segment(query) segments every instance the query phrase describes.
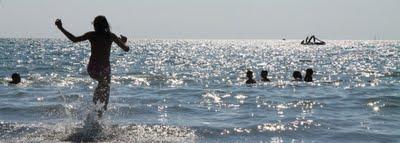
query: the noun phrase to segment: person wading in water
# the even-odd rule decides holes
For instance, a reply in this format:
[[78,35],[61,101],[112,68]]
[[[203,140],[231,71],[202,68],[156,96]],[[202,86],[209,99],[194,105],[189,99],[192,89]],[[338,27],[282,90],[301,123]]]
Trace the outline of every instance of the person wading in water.
[[[111,46],[113,42],[114,42],[127,53],[129,51],[129,47],[126,45],[127,39],[124,35],[119,37],[110,31],[110,26],[105,16],[100,16],[95,17],[93,22],[94,30],[86,33],[81,36],[76,37],[65,29],[64,28],[60,19],[55,20],[55,24],[62,33],[70,40],[75,43],[84,41],[89,40],[91,47],[91,54],[89,63],[87,67],[87,72],[89,73],[90,77],[98,81],[98,84],[94,92],[93,101],[96,105],[100,101],[101,104],[104,104],[103,109],[107,111],[107,107],[109,99],[110,89],[111,72],[110,59],[109,61]],[[103,112],[102,110],[98,110],[99,117],[101,117]]]

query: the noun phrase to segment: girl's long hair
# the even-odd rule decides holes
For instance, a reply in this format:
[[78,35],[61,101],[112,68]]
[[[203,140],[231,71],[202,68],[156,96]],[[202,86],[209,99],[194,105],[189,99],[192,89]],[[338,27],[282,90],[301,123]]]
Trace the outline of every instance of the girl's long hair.
[[112,31],[110,31],[110,26],[105,16],[101,15],[100,15],[96,17],[95,18],[93,22],[94,28],[96,33],[101,34],[108,34]]

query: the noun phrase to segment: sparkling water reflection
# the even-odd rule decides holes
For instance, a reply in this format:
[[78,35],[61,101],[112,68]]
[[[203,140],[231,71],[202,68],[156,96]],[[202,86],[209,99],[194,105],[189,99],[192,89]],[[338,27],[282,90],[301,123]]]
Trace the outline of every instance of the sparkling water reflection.
[[[92,126],[87,126],[87,117],[92,107],[91,99],[96,82],[89,77],[86,70],[90,49],[88,43],[74,44],[65,40],[49,39],[0,39],[0,72],[2,76],[0,88],[0,141],[14,142],[35,141],[96,141],[119,142],[232,142],[236,141],[259,142],[399,142],[400,72],[400,41],[330,41],[324,46],[301,46],[298,41],[262,40],[134,40],[129,43],[133,50],[127,54],[115,46],[112,50],[112,85],[109,110],[99,124],[101,130]],[[307,67],[315,70],[313,83],[293,82],[291,76],[293,71],[298,70],[304,75]],[[245,73],[248,68],[255,72],[258,83],[251,86],[245,85]],[[6,83],[12,72],[22,73],[22,84],[14,86]],[[259,82],[261,70],[268,70],[271,82],[265,83]],[[95,131],[97,135],[87,135],[89,131]]]

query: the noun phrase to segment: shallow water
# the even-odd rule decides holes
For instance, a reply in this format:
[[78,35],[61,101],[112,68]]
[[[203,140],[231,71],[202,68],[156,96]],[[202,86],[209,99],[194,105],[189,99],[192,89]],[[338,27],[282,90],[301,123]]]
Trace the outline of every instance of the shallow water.
[[[109,109],[100,120],[93,117],[92,93],[97,83],[88,76],[86,68],[90,52],[89,43],[74,44],[68,41],[53,39],[0,39],[0,142],[53,142],[57,141],[76,142],[82,141],[129,142],[316,142],[400,142],[400,41],[330,41],[324,46],[300,46],[297,41],[263,40],[135,40],[130,42],[131,51],[127,53],[116,47],[113,48],[111,57],[112,69],[112,82]],[[251,69],[257,74],[255,79],[260,80],[259,72],[264,69],[269,70],[270,83],[258,83],[252,86],[244,85],[246,69]],[[304,76],[306,68],[314,68],[314,83],[292,82],[291,75],[294,70],[301,70]],[[24,83],[15,86],[6,84],[12,72],[20,72]]]

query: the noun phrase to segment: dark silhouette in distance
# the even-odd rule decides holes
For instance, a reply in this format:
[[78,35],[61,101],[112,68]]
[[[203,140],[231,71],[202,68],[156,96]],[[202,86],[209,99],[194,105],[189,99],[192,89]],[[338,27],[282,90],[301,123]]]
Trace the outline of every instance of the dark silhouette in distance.
[[301,42],[301,44],[306,44],[307,40],[308,42],[309,37],[307,35],[306,39]]
[[291,81],[302,81],[302,76],[300,71],[295,71],[294,70],[293,75],[294,80]]
[[12,81],[9,82],[9,84],[17,84],[21,82],[21,79],[20,74],[16,73],[14,73],[11,75]]
[[246,74],[247,79],[248,78],[246,82],[246,84],[255,84],[256,82],[253,78],[253,72],[249,70],[248,70]]
[[303,45],[323,45],[327,44],[323,41],[317,38],[313,35],[310,37],[308,37],[300,43]]
[[[111,47],[113,42],[117,44],[122,49],[127,52],[129,51],[129,47],[126,45],[127,39],[125,36],[118,37],[118,36],[111,32],[109,24],[105,16],[96,16],[93,22],[94,31],[90,31],[82,35],[77,37],[72,34],[65,29],[64,28],[60,19],[55,20],[55,24],[62,33],[70,40],[75,43],[78,42],[89,40],[91,47],[91,53],[89,63],[87,68],[87,72],[89,73],[90,77],[98,81],[98,84],[94,92],[93,101],[96,105],[99,101],[104,104],[103,109],[107,111],[107,107],[109,99],[111,74],[111,69],[109,60]],[[99,110],[98,111],[100,118],[103,112]]]
[[266,70],[262,70],[261,73],[261,81],[266,82],[270,82],[270,81],[267,76],[268,76],[268,71]]
[[306,82],[313,82],[313,77],[312,79],[313,71],[311,68],[309,68],[306,70],[306,74],[304,80]]

